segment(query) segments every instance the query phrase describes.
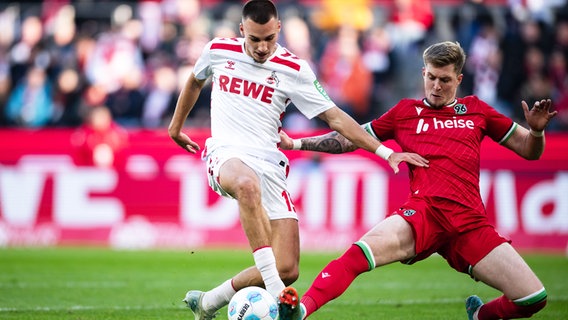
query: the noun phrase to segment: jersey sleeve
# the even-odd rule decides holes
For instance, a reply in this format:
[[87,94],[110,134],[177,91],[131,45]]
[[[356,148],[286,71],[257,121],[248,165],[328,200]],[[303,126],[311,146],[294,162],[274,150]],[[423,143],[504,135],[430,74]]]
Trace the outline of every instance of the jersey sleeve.
[[506,116],[500,113],[496,110],[483,101],[479,100],[479,104],[483,107],[486,121],[486,135],[490,137],[493,140],[501,144],[505,142],[510,136],[516,127],[516,125],[513,120]]
[[296,85],[291,91],[289,95],[291,100],[299,111],[305,116],[310,119],[335,106],[335,104],[327,94],[317,79],[314,73],[306,63],[303,63],[298,73]]
[[381,141],[389,140],[394,138],[394,130],[396,121],[395,121],[398,103],[397,105],[388,110],[388,111],[378,118],[375,119],[370,122],[370,127],[373,132],[375,137]]
[[214,40],[212,40],[204,47],[199,58],[197,60],[194,66],[193,71],[195,77],[199,80],[204,80],[208,78],[208,77],[212,75],[211,62],[210,64],[211,59],[210,58],[211,46]]

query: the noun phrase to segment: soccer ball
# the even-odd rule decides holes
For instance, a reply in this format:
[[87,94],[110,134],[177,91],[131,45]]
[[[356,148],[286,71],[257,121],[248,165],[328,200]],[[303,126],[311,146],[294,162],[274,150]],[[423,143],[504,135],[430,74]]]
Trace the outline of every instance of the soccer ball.
[[228,306],[228,320],[274,320],[278,318],[278,307],[275,299],[269,292],[262,288],[254,286],[250,286],[239,290],[231,299]]

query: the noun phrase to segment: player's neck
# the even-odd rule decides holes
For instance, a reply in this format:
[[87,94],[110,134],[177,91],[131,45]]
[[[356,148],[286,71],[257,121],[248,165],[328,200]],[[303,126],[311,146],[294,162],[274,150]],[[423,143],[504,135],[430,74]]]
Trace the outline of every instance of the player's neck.
[[436,106],[429,103],[425,97],[422,101],[425,105],[431,108],[436,109],[441,109],[445,107],[451,107],[457,103],[457,98],[453,98],[455,99],[450,103],[444,105]]

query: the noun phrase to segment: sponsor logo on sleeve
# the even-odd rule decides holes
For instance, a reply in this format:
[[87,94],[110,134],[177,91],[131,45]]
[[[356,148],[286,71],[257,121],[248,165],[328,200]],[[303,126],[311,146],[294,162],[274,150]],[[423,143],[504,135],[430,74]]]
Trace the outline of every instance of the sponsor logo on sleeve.
[[323,87],[319,82],[318,80],[314,80],[313,84],[318,91],[325,99],[329,101],[331,100],[327,93],[326,92]]

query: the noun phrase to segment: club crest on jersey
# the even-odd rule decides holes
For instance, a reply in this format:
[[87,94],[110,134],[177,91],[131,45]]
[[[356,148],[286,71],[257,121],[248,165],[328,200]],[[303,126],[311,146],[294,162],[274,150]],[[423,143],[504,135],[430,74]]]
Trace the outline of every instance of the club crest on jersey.
[[266,79],[266,82],[271,85],[276,85],[274,86],[278,87],[280,81],[279,80],[277,76],[275,71],[272,71],[271,75]]
[[235,64],[235,62],[231,60],[227,60],[227,65],[225,67],[226,69],[235,70],[234,66]]
[[415,214],[416,212],[416,211],[412,209],[408,209],[403,211],[403,215],[409,217]]
[[463,104],[459,103],[461,104],[457,104],[454,106],[454,110],[456,114],[465,114],[467,111],[467,107]]

